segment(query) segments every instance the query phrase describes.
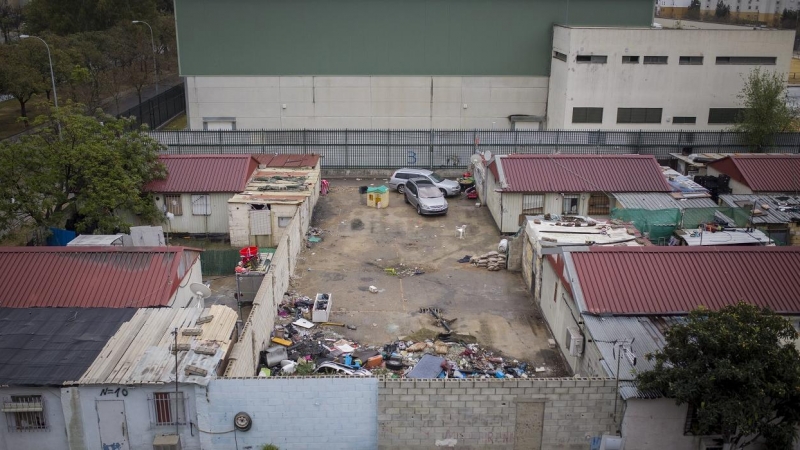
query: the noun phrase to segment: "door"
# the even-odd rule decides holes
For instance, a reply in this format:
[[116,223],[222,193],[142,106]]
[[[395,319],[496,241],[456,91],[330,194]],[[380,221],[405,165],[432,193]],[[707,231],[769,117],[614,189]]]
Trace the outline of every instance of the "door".
[[543,422],[545,405],[544,401],[520,401],[516,403],[516,418],[514,438],[514,450],[540,450],[542,447]]
[[101,444],[101,450],[129,450],[129,446],[127,438],[128,433],[124,407],[124,401],[118,400],[111,400],[107,401],[96,401]]

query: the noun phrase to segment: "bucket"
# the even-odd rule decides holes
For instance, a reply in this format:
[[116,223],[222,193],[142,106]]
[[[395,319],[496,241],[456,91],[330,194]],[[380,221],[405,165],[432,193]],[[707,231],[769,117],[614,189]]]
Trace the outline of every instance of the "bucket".
[[241,249],[239,252],[242,257],[252,257],[257,255],[258,253],[258,247],[256,246],[249,246],[251,247],[246,247]]

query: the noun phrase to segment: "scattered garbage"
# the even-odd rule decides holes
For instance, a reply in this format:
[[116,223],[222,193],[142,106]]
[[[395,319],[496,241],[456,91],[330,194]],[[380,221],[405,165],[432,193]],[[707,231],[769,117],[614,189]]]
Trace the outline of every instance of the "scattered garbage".
[[404,278],[426,274],[423,267],[415,266],[407,266],[403,263],[399,263],[396,267],[385,267],[384,271],[387,275],[394,276],[400,278]]
[[324,230],[314,227],[310,227],[306,234],[306,247],[311,249],[312,244],[318,243],[322,242],[323,238]]
[[376,286],[371,286],[373,285],[369,286],[369,291],[372,293],[378,293],[379,290],[378,289]]
[[465,255],[465,256],[458,260],[456,261],[459,263],[469,263],[471,260],[471,255]]
[[470,263],[478,267],[483,267],[490,271],[498,271],[506,268],[506,255],[498,253],[497,251],[491,251],[480,256],[474,256],[470,259]]

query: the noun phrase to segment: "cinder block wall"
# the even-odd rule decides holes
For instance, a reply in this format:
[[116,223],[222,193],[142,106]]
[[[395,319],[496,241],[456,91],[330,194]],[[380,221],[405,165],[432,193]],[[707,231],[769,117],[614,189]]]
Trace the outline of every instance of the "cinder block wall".
[[[596,378],[550,378],[552,379],[470,380],[382,380],[378,382],[378,448],[383,450],[418,449],[434,449],[452,445],[460,449],[497,448],[533,450],[542,449],[587,449],[592,439],[607,434],[614,434],[617,429],[614,412],[616,394],[615,380]],[[618,414],[622,407],[621,399],[617,403]]]

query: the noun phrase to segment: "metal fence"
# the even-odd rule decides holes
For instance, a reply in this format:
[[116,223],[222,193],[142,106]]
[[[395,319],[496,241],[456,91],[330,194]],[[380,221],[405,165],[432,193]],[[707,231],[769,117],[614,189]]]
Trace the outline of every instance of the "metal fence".
[[179,114],[185,111],[186,107],[184,84],[181,83],[163,92],[157,96],[146,100],[130,109],[119,114],[118,117],[124,117],[135,116],[138,125],[147,124],[150,129],[154,130]]
[[[578,130],[518,131],[473,130],[239,130],[235,131],[155,131],[150,134],[167,147],[166,154],[259,154],[321,154],[323,168],[365,168],[385,169],[406,166],[437,168],[463,168],[468,166],[470,157],[478,152],[488,151],[494,154],[550,154],[554,153],[577,154],[648,154],[662,160],[670,159],[670,155],[689,148],[694,152],[745,153],[750,151],[743,139],[743,134],[735,132],[693,131],[624,131]],[[783,133],[775,138],[774,145],[765,150],[769,153],[797,153],[800,146],[800,133]]]

